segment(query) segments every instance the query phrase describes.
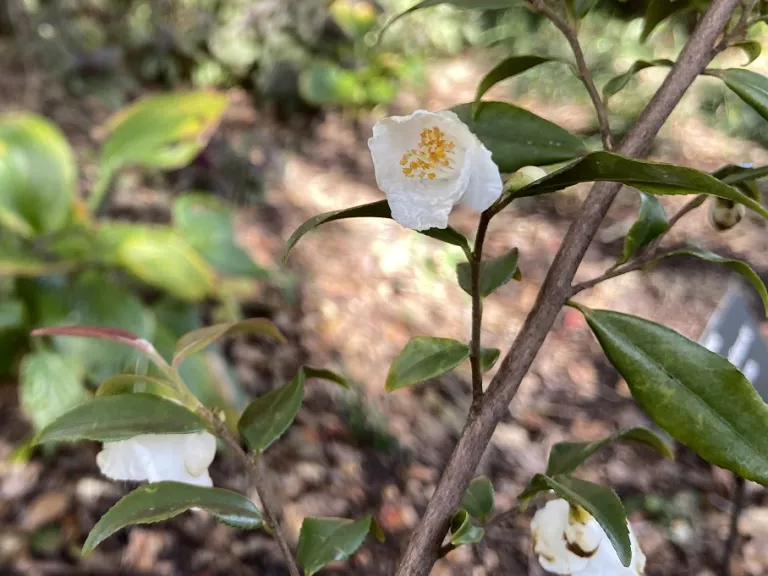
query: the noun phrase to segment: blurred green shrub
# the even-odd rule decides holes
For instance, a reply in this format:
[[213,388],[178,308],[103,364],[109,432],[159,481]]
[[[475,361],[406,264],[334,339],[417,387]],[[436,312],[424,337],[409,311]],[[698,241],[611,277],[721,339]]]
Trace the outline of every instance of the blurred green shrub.
[[[72,149],[61,131],[45,118],[29,113],[0,115],[0,349],[0,378],[19,374],[21,405],[37,429],[89,396],[88,389],[119,371],[145,372],[148,367],[133,349],[115,343],[89,339],[55,337],[31,350],[27,336],[32,328],[71,324],[105,326],[127,330],[153,342],[169,359],[179,335],[200,327],[199,302],[212,300],[221,319],[238,320],[239,309],[236,294],[243,294],[243,282],[253,284],[269,277],[236,243],[232,210],[217,198],[193,191],[175,198],[170,225],[154,225],[107,220],[96,216],[113,176],[123,167],[178,169],[194,159],[207,144],[226,107],[226,96],[211,92],[182,92],[146,98],[117,113],[107,124],[108,133],[101,149],[98,180],[86,203],[78,197],[76,188],[78,172]],[[236,411],[244,400],[220,352],[213,348],[188,358],[180,368],[193,391],[206,403]]]

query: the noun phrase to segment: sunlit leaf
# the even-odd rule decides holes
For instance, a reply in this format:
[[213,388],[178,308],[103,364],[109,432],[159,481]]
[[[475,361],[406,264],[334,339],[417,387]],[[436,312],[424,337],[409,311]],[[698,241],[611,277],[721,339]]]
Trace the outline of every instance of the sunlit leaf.
[[305,576],[311,576],[315,574],[329,563],[347,559],[361,546],[371,527],[371,517],[367,516],[359,520],[355,521],[347,519],[326,517],[322,518],[305,518],[302,523],[297,549],[297,558],[299,565],[303,568]]
[[19,402],[24,412],[38,431],[44,428],[64,413],[88,400],[89,396],[79,378],[62,355],[52,352],[41,350],[26,355],[21,363],[19,379]]
[[483,102],[474,115],[472,111],[474,103],[464,104],[451,108],[492,153],[493,160],[502,172],[512,173],[524,166],[541,166],[569,160],[584,155],[587,151],[581,140],[555,124],[521,108],[502,102]]
[[467,345],[452,339],[429,337],[415,337],[410,340],[398,356],[393,360],[388,373],[385,386],[387,391],[392,391],[424,381],[447,373],[469,357],[470,350]]
[[299,88],[301,96],[309,102],[319,105],[332,106],[357,106],[366,102],[366,89],[355,71],[342,68],[333,62],[316,62],[301,71],[299,79]]
[[641,203],[637,219],[626,236],[622,252],[617,264],[624,263],[653,240],[669,229],[669,223],[661,202],[654,196],[640,192]]
[[27,113],[0,114],[0,225],[24,236],[55,232],[62,228],[70,218],[76,193],[77,170],[72,150],[63,133],[53,124],[42,117]]
[[227,524],[255,529],[263,524],[262,514],[253,503],[238,493],[218,488],[201,487],[179,482],[164,481],[143,486],[126,495],[101,517],[88,536],[82,550],[83,555],[88,554],[107,538],[122,528],[136,524],[146,524],[167,520],[193,508],[207,510]]
[[[283,255],[283,261],[286,260],[290,251],[304,235],[322,224],[338,220],[352,218],[384,218],[391,219],[390,207],[385,199],[377,202],[334,211],[314,216],[303,223],[291,236],[286,243]],[[462,248],[465,252],[469,251],[468,242],[463,235],[451,227],[444,229],[432,229],[421,231],[422,234]]]
[[199,432],[206,428],[197,415],[175,402],[149,394],[125,394],[114,396],[100,396],[78,406],[60,416],[39,433],[36,439],[37,443],[56,441],[73,441],[86,439],[101,441],[116,441],[142,434],[177,434]]
[[634,316],[602,310],[591,310],[579,305],[607,357],[626,381],[634,398],[659,426],[708,461],[761,484],[768,484],[768,447],[764,440],[768,434],[768,408],[746,377],[726,359],[666,327]]

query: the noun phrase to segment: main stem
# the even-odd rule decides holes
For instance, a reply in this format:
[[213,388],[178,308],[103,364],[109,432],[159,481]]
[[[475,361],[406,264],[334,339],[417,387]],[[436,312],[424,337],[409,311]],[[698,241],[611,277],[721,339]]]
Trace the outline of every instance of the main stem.
[[481,343],[482,309],[482,297],[480,293],[480,272],[484,242],[488,226],[492,216],[489,211],[484,211],[481,216],[475,240],[475,245],[470,262],[471,272],[472,318],[470,350],[470,358],[472,373],[472,392],[473,396],[472,409],[474,410],[478,408],[483,395],[482,382]]
[[281,523],[281,516],[278,510],[273,507],[274,502],[271,492],[268,488],[268,483],[261,468],[259,463],[246,452],[224,423],[205,407],[199,407],[198,410],[211,425],[215,433],[227,443],[246,470],[251,482],[255,487],[261,501],[265,516],[276,540],[291,576],[301,576],[300,571],[294,559],[293,554],[283,531]]
[[[616,183],[599,182],[593,186],[578,215],[570,227],[539,291],[536,302],[486,392],[479,411],[471,411],[464,429],[438,485],[398,567],[397,576],[426,576],[436,560],[441,542],[449,526],[450,517],[458,506],[497,425],[508,410],[509,405],[535,358],[571,290],[571,283],[578,267],[621,186]],[[723,31],[739,0],[713,0],[679,57],[675,65],[630,132],[617,149],[619,153],[629,156],[644,155],[657,133],[688,88],[713,57],[715,42]]]

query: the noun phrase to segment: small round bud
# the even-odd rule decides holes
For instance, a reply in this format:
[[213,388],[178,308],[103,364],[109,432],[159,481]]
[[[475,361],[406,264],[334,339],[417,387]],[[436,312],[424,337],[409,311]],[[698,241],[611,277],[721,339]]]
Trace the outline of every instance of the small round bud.
[[504,188],[505,191],[516,191],[546,176],[548,174],[543,169],[536,166],[524,166],[509,177],[505,183]]
[[711,199],[709,204],[708,217],[709,224],[717,231],[725,231],[731,229],[741,221],[745,214],[745,209],[744,205],[725,199],[716,197]]

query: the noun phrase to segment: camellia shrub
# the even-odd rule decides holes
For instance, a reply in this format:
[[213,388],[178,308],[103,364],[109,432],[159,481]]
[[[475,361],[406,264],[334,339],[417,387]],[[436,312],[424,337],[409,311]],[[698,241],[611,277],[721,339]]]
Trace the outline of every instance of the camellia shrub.
[[[634,399],[658,427],[709,462],[755,482],[768,486],[768,409],[746,377],[727,360],[669,328],[643,318],[607,310],[590,309],[578,301],[581,293],[603,282],[664,259],[685,255],[723,264],[743,275],[754,287],[768,310],[768,291],[748,264],[695,248],[668,249],[664,242],[667,232],[685,215],[709,202],[711,220],[719,230],[737,224],[748,210],[762,218],[768,217],[755,184],[768,167],[744,168],[735,163],[710,174],[680,166],[640,160],[677,103],[700,74],[716,77],[766,119],[766,78],[748,70],[707,68],[715,55],[732,47],[742,48],[748,27],[762,18],[755,3],[715,0],[702,9],[690,38],[674,62],[637,63],[598,91],[577,38],[578,23],[596,3],[535,0],[527,6],[548,19],[564,34],[574,54],[562,73],[575,72],[587,90],[599,121],[603,150],[591,150],[565,129],[508,103],[481,100],[491,86],[551,59],[541,55],[514,56],[498,64],[479,84],[475,101],[441,111],[420,111],[379,121],[369,142],[377,182],[386,199],[315,216],[303,224],[288,240],[285,257],[304,235],[320,225],[347,218],[386,218],[431,238],[460,248],[467,259],[456,266],[457,283],[472,297],[472,329],[467,342],[432,335],[413,338],[393,361],[385,382],[389,393],[447,373],[468,359],[472,368],[471,403],[464,428],[420,523],[412,535],[397,568],[398,576],[426,576],[437,559],[455,548],[480,542],[488,526],[523,513],[528,503],[549,493],[557,495],[536,512],[531,523],[534,551],[544,569],[557,574],[636,576],[643,573],[646,559],[627,520],[623,504],[612,489],[578,477],[579,466],[613,441],[642,442],[670,459],[673,450],[666,440],[649,429],[631,428],[594,442],[562,442],[552,447],[546,468],[531,478],[513,510],[494,516],[494,489],[487,477],[475,477],[475,468],[563,306],[582,313],[609,361],[626,381]],[[223,522],[244,529],[265,529],[276,538],[290,575],[314,575],[330,562],[347,559],[368,537],[386,538],[374,518],[305,518],[296,550],[291,550],[281,527],[280,504],[272,498],[259,456],[283,435],[300,409],[306,378],[325,378],[345,387],[344,378],[326,370],[302,367],[293,379],[251,402],[238,418],[236,433],[194,395],[179,368],[186,357],[228,334],[252,330],[280,339],[282,335],[267,320],[249,320],[194,330],[179,338],[170,361],[138,333],[88,326],[60,326],[36,330],[35,336],[94,338],[123,344],[150,359],[158,376],[116,375],[101,384],[94,397],[53,420],[36,436],[37,443],[89,439],[105,444],[96,460],[104,474],[115,479],[151,482],[129,493],[100,519],[84,544],[84,554],[126,525],[164,520],[192,508],[206,509]],[[481,337],[483,302],[500,286],[521,278],[516,247],[493,259],[482,255],[490,221],[517,199],[556,192],[582,182],[595,182],[562,242],[525,323],[508,352],[483,347]],[[600,276],[574,285],[574,275],[603,218],[624,184],[640,198],[640,209],[617,262]],[[622,89],[631,75],[646,66],[668,66],[668,76],[626,137],[616,143],[607,112],[606,98]],[[212,436],[220,437],[244,467],[260,496],[261,508],[239,494],[211,486],[207,470],[216,450]],[[461,201],[480,214],[473,242],[450,226],[451,210]],[[504,9],[512,0],[447,1],[461,8]],[[682,209],[669,216],[659,198],[670,194],[691,196]],[[647,17],[650,30],[662,19],[657,2],[651,2]],[[486,387],[482,375],[498,363],[497,371]],[[446,2],[425,0],[407,12]]]
[[[108,122],[98,161],[97,177],[85,200],[77,195],[78,171],[73,150],[59,129],[45,118],[29,113],[0,114],[0,366],[0,376],[19,376],[21,408],[39,431],[61,414],[87,400],[94,387],[117,372],[128,370],[140,372],[147,366],[136,353],[115,344],[54,339],[42,347],[27,338],[31,328],[79,323],[130,330],[153,343],[169,358],[175,341],[183,332],[203,326],[197,308],[204,299],[218,303],[214,306],[223,319],[238,320],[240,294],[253,292],[253,283],[264,281],[268,274],[236,244],[233,210],[212,195],[193,190],[176,196],[171,207],[172,222],[164,226],[113,220],[99,215],[115,175],[123,169],[168,170],[185,166],[201,152],[216,129],[227,104],[226,95],[209,92],[190,92],[148,97],[118,112]],[[225,368],[223,355],[214,349],[190,359],[182,369],[195,393],[206,403],[221,404],[224,397],[233,398],[232,410],[241,409],[243,398]]]

